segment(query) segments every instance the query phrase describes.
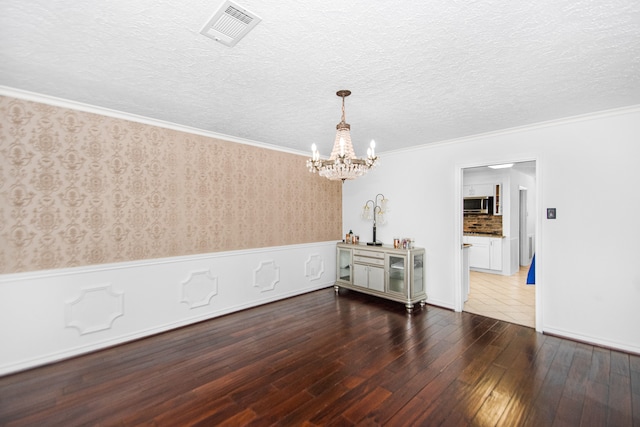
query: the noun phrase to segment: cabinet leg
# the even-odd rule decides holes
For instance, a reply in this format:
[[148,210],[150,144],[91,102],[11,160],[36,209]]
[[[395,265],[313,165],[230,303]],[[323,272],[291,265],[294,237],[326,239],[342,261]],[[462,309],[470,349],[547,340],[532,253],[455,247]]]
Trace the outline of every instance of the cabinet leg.
[[414,307],[414,304],[412,303],[407,303],[405,304],[406,310],[409,313],[411,313]]
[[339,287],[338,285],[334,285],[334,290],[337,295],[339,292]]
[[426,300],[421,300],[420,302],[420,306],[423,307],[426,305]]

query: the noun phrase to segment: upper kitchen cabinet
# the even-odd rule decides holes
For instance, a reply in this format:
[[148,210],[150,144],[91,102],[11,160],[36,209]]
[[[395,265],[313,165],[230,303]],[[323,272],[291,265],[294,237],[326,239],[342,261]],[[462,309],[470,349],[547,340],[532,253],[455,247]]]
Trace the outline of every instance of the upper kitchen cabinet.
[[493,189],[493,194],[494,200],[493,207],[494,211],[493,214],[496,215],[502,215],[503,198],[502,195],[502,185],[501,183],[497,183],[492,185]]
[[494,190],[493,185],[489,184],[471,184],[467,185],[464,185],[463,190],[463,197],[493,197]]

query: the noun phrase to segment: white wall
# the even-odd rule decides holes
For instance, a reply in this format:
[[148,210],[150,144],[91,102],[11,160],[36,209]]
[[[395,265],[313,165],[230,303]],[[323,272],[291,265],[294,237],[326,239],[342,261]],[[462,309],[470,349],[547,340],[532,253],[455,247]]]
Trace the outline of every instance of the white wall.
[[[528,236],[535,236],[536,212],[535,206],[536,200],[536,183],[534,177],[523,173],[517,170],[512,170],[510,174],[511,192],[511,197],[513,198],[511,220],[511,224],[514,236],[519,236],[520,230],[520,211],[519,207],[520,203],[520,187],[526,188],[527,222],[527,228],[524,233]],[[524,246],[527,250],[523,253],[527,256],[525,266],[530,265],[531,259],[533,254],[528,251],[528,238],[523,242],[519,242],[519,248]],[[516,254],[512,254],[512,261],[515,267],[513,271],[516,272],[520,266],[520,251]]]
[[[547,332],[634,352],[640,353],[640,272],[636,265],[640,255],[640,229],[637,225],[640,199],[637,194],[640,183],[640,106],[474,137],[415,149],[381,154],[382,165],[363,178],[343,184],[343,226],[369,239],[371,224],[359,218],[360,209],[366,200],[381,192],[389,199],[393,209],[388,216],[388,224],[378,228],[378,238],[388,244],[394,236],[414,236],[417,245],[426,248],[428,303],[450,308],[460,308],[459,301],[461,225],[461,169],[485,164],[537,160],[537,246],[536,253],[538,310],[537,329]],[[546,220],[547,207],[557,207],[557,220]],[[378,141],[383,150],[385,141]]]
[[22,370],[226,314],[231,312],[331,286],[335,283],[335,242],[322,242],[314,244],[295,245],[102,265],[15,274],[0,275],[0,375]]

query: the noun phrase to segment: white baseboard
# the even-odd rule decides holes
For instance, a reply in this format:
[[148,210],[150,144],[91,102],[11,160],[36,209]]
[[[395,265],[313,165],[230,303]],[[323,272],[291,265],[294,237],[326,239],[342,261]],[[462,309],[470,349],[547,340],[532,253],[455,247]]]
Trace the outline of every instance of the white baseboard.
[[199,255],[4,275],[0,277],[0,371],[3,375],[57,361],[252,307],[331,286],[335,283],[335,242],[318,243]]
[[450,302],[446,301],[438,300],[434,299],[430,299],[427,293],[427,304],[455,311],[455,307]]
[[640,347],[621,342],[605,339],[588,335],[585,335],[569,331],[559,328],[544,326],[543,329],[544,333],[547,334],[569,339],[580,342],[626,352],[640,355]]

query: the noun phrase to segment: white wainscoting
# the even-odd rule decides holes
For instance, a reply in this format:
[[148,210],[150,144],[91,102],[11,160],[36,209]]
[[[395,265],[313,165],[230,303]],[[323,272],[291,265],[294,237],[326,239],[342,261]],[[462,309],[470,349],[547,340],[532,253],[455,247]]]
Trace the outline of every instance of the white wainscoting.
[[335,242],[317,243],[208,254],[14,274],[0,275],[0,376],[100,349],[251,307],[331,286],[335,283]]

